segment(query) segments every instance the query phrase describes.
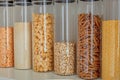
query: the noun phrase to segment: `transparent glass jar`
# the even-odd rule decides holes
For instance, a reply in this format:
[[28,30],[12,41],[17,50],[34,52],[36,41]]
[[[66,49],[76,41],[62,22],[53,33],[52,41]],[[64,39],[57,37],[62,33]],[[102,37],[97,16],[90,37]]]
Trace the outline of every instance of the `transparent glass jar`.
[[32,16],[31,11],[32,13],[31,8],[31,0],[15,0],[14,5],[15,5],[14,10],[14,52],[15,58],[14,56],[15,62],[15,68],[18,69],[31,69],[32,65],[32,25],[31,23],[32,19],[31,21]]
[[13,44],[14,46],[13,40],[14,42],[13,37],[13,1],[1,0],[0,3],[0,67],[13,67],[14,65],[14,49]]
[[32,44],[33,42],[32,46],[33,54],[32,52],[33,56],[33,70],[38,72],[42,72],[51,71],[53,70],[53,58],[54,50],[53,52],[54,42],[54,16],[53,5],[53,1],[51,0],[33,0],[32,2],[33,6],[32,19],[33,26],[32,27]]
[[120,0],[104,0],[104,6],[103,10],[104,12],[104,17],[102,27],[102,80],[120,80]]
[[102,22],[102,0],[78,0],[78,33],[77,50],[77,73],[80,78],[87,79],[95,79],[100,77],[101,67],[100,63],[101,59],[101,30],[102,24],[101,26]]
[[55,20],[56,18],[55,27],[55,35],[54,50],[54,70],[56,74],[63,75],[73,75],[75,72],[75,60],[76,46],[75,48],[76,42],[76,33],[75,28],[76,30],[75,21],[75,8],[76,4],[77,4],[75,0],[55,0]]

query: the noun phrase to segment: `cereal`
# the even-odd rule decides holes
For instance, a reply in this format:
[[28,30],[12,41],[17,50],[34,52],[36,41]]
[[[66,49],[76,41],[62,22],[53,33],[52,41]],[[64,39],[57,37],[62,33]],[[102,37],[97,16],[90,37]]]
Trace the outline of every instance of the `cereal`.
[[32,34],[33,38],[32,36],[33,40],[33,67],[34,71],[40,72],[44,72],[53,70],[53,55],[54,39],[54,18],[52,14],[33,14],[33,27],[32,31],[33,29],[32,33],[34,34]]
[[13,27],[0,27],[0,67],[13,67],[14,65],[14,49],[13,46],[14,48],[13,44],[14,46],[13,41]]
[[56,74],[63,75],[71,75],[75,73],[75,43],[69,42],[55,42],[54,47],[54,70]]
[[77,72],[80,77],[86,79],[92,79],[99,78],[100,76],[100,54],[101,38],[101,19],[98,15],[86,14],[80,14],[78,17],[78,47],[77,62],[77,71],[79,72]]

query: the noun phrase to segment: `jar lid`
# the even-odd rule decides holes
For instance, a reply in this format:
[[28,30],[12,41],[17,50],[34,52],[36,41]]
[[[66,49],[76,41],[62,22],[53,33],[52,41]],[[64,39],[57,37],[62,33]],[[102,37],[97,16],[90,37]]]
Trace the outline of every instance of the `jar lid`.
[[55,0],[56,3],[71,3],[75,2],[75,0]]
[[17,5],[24,6],[25,5],[30,6],[31,4],[31,0],[14,0],[16,6]]
[[54,0],[33,0],[31,1],[35,1],[46,2],[52,2]]
[[88,2],[95,1],[101,1],[99,0],[79,0],[82,1],[90,1]]
[[13,6],[13,0],[0,0],[0,6]]
[[31,0],[13,0],[16,2],[31,2]]
[[32,0],[33,3],[37,5],[49,5],[53,3],[53,0]]
[[9,3],[13,3],[13,0],[0,0],[0,3],[4,3],[8,2]]

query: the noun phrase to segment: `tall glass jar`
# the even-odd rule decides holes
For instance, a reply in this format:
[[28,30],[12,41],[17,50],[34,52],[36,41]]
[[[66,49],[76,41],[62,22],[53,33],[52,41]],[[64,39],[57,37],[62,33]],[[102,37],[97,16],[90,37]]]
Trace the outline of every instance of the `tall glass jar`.
[[99,78],[101,73],[100,74],[101,68],[100,64],[101,58],[101,34],[102,20],[101,22],[102,18],[102,0],[78,0],[78,33],[77,50],[77,73],[80,78],[87,79],[94,79]]
[[32,32],[31,15],[32,17],[31,12],[31,0],[15,0],[14,5],[15,3],[14,12],[14,51],[15,59],[14,57],[15,61],[15,68],[18,69],[31,69],[32,65],[32,44],[31,46],[32,42]]
[[120,80],[120,0],[104,0],[104,18],[102,26],[102,80]]
[[39,72],[44,72],[53,70],[53,56],[54,52],[53,54],[54,40],[54,16],[53,5],[53,1],[51,0],[33,0],[32,2],[33,6],[32,21],[33,24],[32,29],[32,41],[33,45],[32,43],[33,57],[33,70]]
[[55,27],[55,36],[54,51],[54,70],[56,74],[63,75],[71,75],[75,73],[75,57],[76,49],[75,47],[76,43],[75,24],[75,11],[76,1],[74,0],[55,0],[55,20],[56,18]]
[[7,1],[9,0],[1,0],[0,3],[0,67],[13,67],[14,65],[14,49],[13,44],[14,46],[13,40],[14,42],[13,37],[13,1],[11,0]]

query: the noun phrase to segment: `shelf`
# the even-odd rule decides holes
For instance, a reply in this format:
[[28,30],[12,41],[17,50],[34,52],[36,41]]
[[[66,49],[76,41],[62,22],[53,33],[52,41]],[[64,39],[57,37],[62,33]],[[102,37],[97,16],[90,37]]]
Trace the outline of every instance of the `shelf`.
[[[83,80],[81,79],[76,75],[70,76],[60,76],[53,73],[55,72],[44,72],[46,73],[35,72],[31,70],[18,70],[11,68],[0,68],[0,80]],[[96,80],[100,80],[102,79],[98,79]]]

